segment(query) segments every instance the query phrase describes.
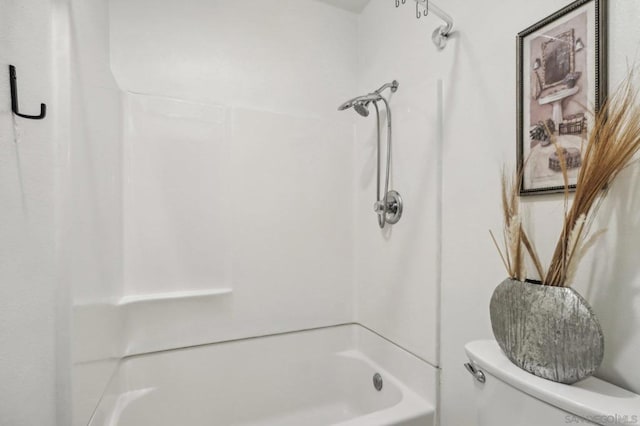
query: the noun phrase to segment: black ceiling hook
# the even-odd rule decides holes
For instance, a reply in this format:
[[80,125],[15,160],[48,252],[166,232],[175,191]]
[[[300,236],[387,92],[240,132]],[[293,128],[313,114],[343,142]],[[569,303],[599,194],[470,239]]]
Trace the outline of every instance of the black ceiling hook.
[[15,115],[28,119],[32,119],[37,120],[45,118],[47,109],[46,105],[42,103],[40,107],[40,115],[26,115],[19,112],[18,100],[17,79],[15,66],[9,64],[10,78],[11,98],[12,110]]

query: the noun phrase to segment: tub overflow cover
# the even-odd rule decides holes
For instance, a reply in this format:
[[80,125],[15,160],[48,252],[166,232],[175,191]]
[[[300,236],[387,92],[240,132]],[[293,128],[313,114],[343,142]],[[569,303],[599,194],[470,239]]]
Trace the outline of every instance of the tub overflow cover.
[[383,386],[383,380],[380,374],[379,373],[375,373],[373,377],[373,382],[374,386],[377,391],[381,391],[381,390]]

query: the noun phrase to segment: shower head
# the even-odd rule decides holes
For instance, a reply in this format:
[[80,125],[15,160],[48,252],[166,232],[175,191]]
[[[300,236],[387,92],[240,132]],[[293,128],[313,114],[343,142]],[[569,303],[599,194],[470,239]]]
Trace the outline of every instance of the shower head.
[[359,114],[364,117],[366,117],[369,115],[369,111],[367,107],[368,103],[369,102],[365,103],[360,102],[353,105],[354,110]]
[[368,104],[371,102],[376,102],[382,99],[381,95],[375,92],[370,94],[353,98],[339,106],[337,110],[341,111],[352,108],[359,114],[364,117],[366,117],[369,115]]
[[354,100],[349,100],[338,107],[338,111],[342,111],[350,108],[354,106]]
[[368,105],[372,102],[377,102],[383,99],[381,92],[389,88],[393,92],[397,91],[399,84],[395,79],[391,82],[385,84],[375,91],[366,95],[357,97],[349,100],[341,105],[338,109],[340,111],[352,108],[359,114],[365,118],[369,115]]

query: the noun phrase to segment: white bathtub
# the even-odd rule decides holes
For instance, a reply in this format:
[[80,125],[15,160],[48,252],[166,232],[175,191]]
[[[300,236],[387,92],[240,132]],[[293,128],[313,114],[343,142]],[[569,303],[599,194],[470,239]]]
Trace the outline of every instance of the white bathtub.
[[[90,426],[312,426],[318,425],[365,426],[399,425],[406,426],[434,426],[434,408],[436,369],[373,333],[357,325],[345,325],[307,331],[202,346],[131,357],[121,362],[90,422]],[[373,377],[376,372],[383,377],[383,387],[380,392],[374,388]]]

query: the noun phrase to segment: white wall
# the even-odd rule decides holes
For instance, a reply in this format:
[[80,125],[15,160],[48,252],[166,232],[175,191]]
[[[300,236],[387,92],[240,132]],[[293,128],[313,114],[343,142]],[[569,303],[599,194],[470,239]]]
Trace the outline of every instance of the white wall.
[[125,317],[125,353],[134,353],[352,321],[353,315],[353,200],[353,120],[335,111],[339,103],[354,93],[356,73],[356,15],[319,2],[287,0],[237,2],[201,0],[178,3],[172,0],[111,0],[111,67],[120,86],[126,92],[124,169],[124,294],[127,301]]
[[[69,344],[65,336],[69,326],[57,322],[56,304],[58,292],[55,264],[55,247],[56,203],[54,197],[56,181],[56,153],[53,135],[55,119],[58,113],[53,105],[51,51],[51,1],[1,0],[0,5],[0,129],[0,425],[44,425],[64,424],[68,414],[65,405],[69,370],[64,361],[58,359],[58,349]],[[41,101],[50,106],[50,115],[45,120],[35,121],[14,117],[11,111],[8,64],[17,66],[21,111],[26,114],[38,114]]]
[[[392,181],[390,188],[399,191],[405,204],[403,216],[398,224],[380,230],[373,209],[376,187],[376,149],[375,114],[372,107],[370,117],[365,119],[349,111],[357,122],[356,169],[356,262],[357,320],[434,365],[438,363],[438,321],[441,182],[441,149],[439,117],[442,113],[442,103],[439,99],[439,80],[452,57],[452,48],[438,54],[428,35],[440,21],[433,19],[416,21],[413,4],[396,10],[393,2],[372,0],[361,15],[359,21],[359,65],[358,94],[365,94],[394,79],[398,80],[400,89],[390,97],[393,130]],[[386,146],[386,123],[381,127],[383,151]]]
[[[459,32],[451,48],[456,53],[451,73],[445,80],[449,82],[446,97],[444,167],[442,338],[442,424],[446,426],[469,425],[476,423],[472,402],[473,378],[461,367],[465,360],[463,345],[470,340],[492,337],[488,312],[489,300],[493,290],[505,275],[488,235],[488,229],[500,230],[499,187],[500,171],[503,164],[515,165],[515,34],[568,3],[558,0],[505,2],[500,0],[477,2],[453,0],[447,3],[447,9],[455,18]],[[600,212],[603,222],[609,215],[615,219],[606,239],[596,250],[597,256],[584,262],[581,270],[582,282],[576,286],[592,303],[604,327],[606,346],[605,361],[599,375],[636,392],[640,392],[640,383],[635,362],[640,335],[640,308],[637,302],[640,277],[633,255],[638,247],[637,211],[634,202],[624,202],[625,197],[637,198],[639,194],[633,176],[638,170],[629,170],[609,195],[609,205],[616,205],[614,214],[606,207]],[[637,2],[630,0],[611,0],[610,63],[612,85],[624,76],[627,59],[634,61],[640,40],[636,22],[640,13]],[[550,255],[559,227],[557,219],[563,210],[558,196],[528,198],[525,203],[530,212],[532,233],[545,258]]]
[[[599,222],[599,227],[609,229],[603,242],[595,253],[597,269],[592,280],[585,279],[590,272],[588,267],[583,268],[584,281],[590,283],[582,290],[587,294],[599,317],[605,330],[606,353],[603,365],[599,372],[600,376],[640,394],[640,372],[636,367],[638,348],[640,348],[640,266],[637,261],[637,255],[640,239],[640,187],[638,186],[640,167],[636,164],[621,175],[620,179],[612,189],[608,202],[604,207]],[[640,3],[632,0],[612,1],[610,7],[610,83],[611,90],[627,75],[628,64],[637,63],[640,46],[640,34],[637,24],[640,13]]]

